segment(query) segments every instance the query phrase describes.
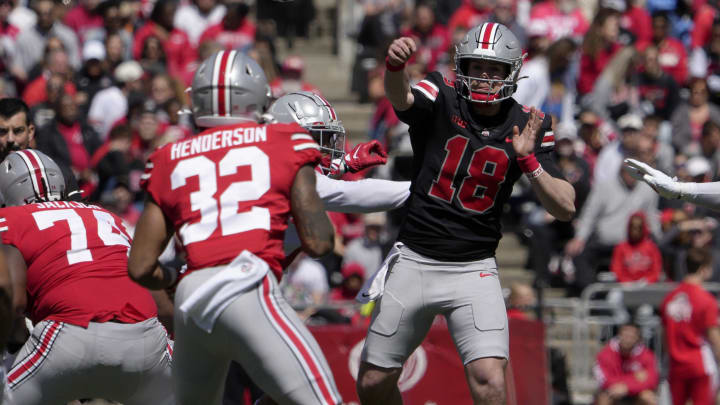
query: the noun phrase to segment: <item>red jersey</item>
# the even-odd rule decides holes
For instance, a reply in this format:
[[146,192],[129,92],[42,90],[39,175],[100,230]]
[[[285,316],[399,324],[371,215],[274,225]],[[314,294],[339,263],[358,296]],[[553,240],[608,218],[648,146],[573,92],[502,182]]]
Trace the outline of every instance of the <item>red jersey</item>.
[[627,386],[629,395],[636,395],[646,390],[655,390],[659,382],[659,372],[654,353],[643,344],[636,345],[628,355],[622,355],[617,339],[612,339],[598,354],[593,372],[602,390],[608,390],[613,384],[623,383]]
[[[670,358],[670,375],[682,375],[686,378],[700,377],[706,375],[708,370],[705,366],[703,352],[710,349],[705,337],[709,328],[718,325],[718,309],[716,300],[711,294],[698,285],[683,282],[664,299],[661,307],[661,311],[666,340]],[[708,360],[713,361],[711,352]]]
[[203,33],[200,38],[199,43],[210,41],[216,41],[226,50],[241,50],[249,48],[254,44],[255,38],[256,27],[249,19],[245,18],[240,26],[235,29],[226,29],[221,22],[217,24],[209,26]]
[[319,147],[308,133],[297,124],[264,124],[248,123],[209,129],[189,139],[168,144],[151,155],[148,161],[141,185],[161,208],[176,230],[187,254],[188,273],[195,270],[229,263],[245,249],[266,261],[279,277],[282,271],[281,262],[284,257],[283,241],[290,210],[290,191],[298,170],[304,165],[317,165],[321,158]]
[[15,246],[21,253],[27,265],[27,289],[29,318],[35,323],[45,320],[56,320],[84,327],[90,322],[103,322],[114,320],[125,323],[135,323],[157,316],[156,306],[149,292],[132,281],[127,274],[127,258],[131,238],[119,218],[101,207],[75,202],[56,201],[0,209],[0,232],[3,244]]

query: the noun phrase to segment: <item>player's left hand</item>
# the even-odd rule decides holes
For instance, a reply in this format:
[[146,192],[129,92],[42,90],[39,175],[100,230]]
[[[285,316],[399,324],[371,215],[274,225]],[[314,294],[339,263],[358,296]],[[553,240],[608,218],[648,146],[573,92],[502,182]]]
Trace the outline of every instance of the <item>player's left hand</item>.
[[377,140],[373,140],[366,143],[362,143],[355,146],[352,151],[344,156],[344,161],[349,171],[354,173],[375,166],[385,164],[387,161],[387,154],[382,145]]
[[518,157],[523,157],[533,153],[538,132],[541,126],[543,120],[539,111],[533,106],[530,111],[530,116],[527,123],[521,133],[517,125],[513,127],[513,133],[512,142],[513,148]]

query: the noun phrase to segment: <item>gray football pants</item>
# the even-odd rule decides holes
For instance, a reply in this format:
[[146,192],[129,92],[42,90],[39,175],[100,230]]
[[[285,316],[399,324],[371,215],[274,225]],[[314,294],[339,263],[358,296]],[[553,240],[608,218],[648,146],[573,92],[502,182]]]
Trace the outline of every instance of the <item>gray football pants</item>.
[[135,324],[110,323],[91,323],[85,328],[57,321],[43,321],[35,326],[30,337],[18,354],[12,368],[8,374],[8,384],[12,400],[5,403],[28,405],[63,405],[72,400],[84,398],[101,398],[120,402],[125,405],[174,404],[171,381],[170,360],[172,351],[164,329],[155,317]]
[[404,246],[398,259],[388,271],[384,293],[375,308],[361,357],[363,361],[385,368],[399,368],[424,339],[437,315],[443,315],[447,321],[448,328],[464,365],[476,359],[488,357],[509,358],[509,345],[508,322],[495,259],[491,258],[468,262],[441,262],[421,255]]
[[178,404],[187,405],[221,405],[227,371],[231,360],[238,362],[258,386],[280,405],[336,405],[342,402],[328,365],[316,341],[293,310],[282,296],[275,277],[270,273],[254,287],[240,294],[220,315],[210,334],[200,329],[190,317],[185,318],[178,308],[199,286],[222,270],[222,266],[192,272],[180,282],[175,297],[175,350],[173,358],[173,373],[174,387]]

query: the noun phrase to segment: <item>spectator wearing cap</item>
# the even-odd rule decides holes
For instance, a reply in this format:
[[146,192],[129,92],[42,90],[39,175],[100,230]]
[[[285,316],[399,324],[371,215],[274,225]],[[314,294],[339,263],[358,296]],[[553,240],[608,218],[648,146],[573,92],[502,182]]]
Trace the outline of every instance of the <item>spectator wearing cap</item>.
[[658,53],[658,61],[661,69],[670,74],[679,85],[685,85],[688,77],[688,62],[687,53],[682,42],[679,40],[670,36],[669,33],[671,23],[668,13],[664,11],[658,11],[652,15],[652,42],[657,47]]
[[213,41],[218,42],[226,51],[235,50],[243,52],[247,52],[254,44],[256,30],[256,26],[247,16],[249,12],[249,6],[242,0],[226,0],[225,4],[227,11],[221,22],[209,26],[200,36],[199,43],[207,41]]
[[720,125],[720,107],[709,102],[708,91],[706,80],[702,78],[695,78],[690,81],[690,95],[687,101],[683,101],[673,113],[671,118],[672,128],[672,143],[676,150],[680,152],[690,153],[697,152],[702,135],[702,128],[706,122],[712,121]]
[[[648,185],[633,178],[621,165],[617,165],[613,175],[602,181],[596,179],[576,224],[575,237],[566,244],[565,253],[574,259],[575,271],[575,284],[570,291],[572,295],[578,294],[588,285],[594,282],[597,269],[608,267],[614,246],[626,239],[626,227],[630,217],[634,212],[643,211],[648,218],[648,226],[653,236],[657,238],[660,234],[658,206],[658,195]],[[650,151],[644,150],[651,144],[638,142],[642,147],[628,157],[646,159]]]
[[542,108],[550,92],[551,83],[548,59],[546,58],[546,52],[550,44],[547,36],[549,30],[544,21],[535,19],[531,21],[527,31],[528,38],[527,58],[522,67],[519,76],[527,78],[518,81],[517,86],[517,90],[513,96],[518,103],[530,107]]
[[643,128],[643,120],[639,115],[633,114],[628,114],[621,117],[618,121],[618,127],[620,131],[620,137],[603,148],[599,154],[594,168],[593,177],[593,182],[603,182],[610,178],[615,177],[623,161],[628,155],[637,153],[637,143]]
[[137,60],[141,59],[144,47],[148,38],[155,37],[160,41],[164,53],[167,66],[167,73],[173,76],[182,77],[187,65],[195,60],[195,47],[191,45],[190,39],[186,33],[174,26],[174,18],[177,8],[177,3],[173,0],[159,0],[155,4],[149,20],[146,24],[137,31],[134,37],[132,57]]
[[639,94],[640,107],[645,114],[653,114],[665,117],[671,117],[680,102],[680,87],[673,77],[661,68],[659,60],[658,48],[653,45],[649,45],[643,52],[643,63],[639,65],[633,78],[633,82],[636,87]]
[[579,42],[585,35],[589,28],[589,24],[578,4],[577,0],[544,0],[533,5],[530,14],[530,20],[539,19],[544,21],[550,29],[549,35],[550,41],[555,41],[566,37],[570,37]]
[[616,10],[609,8],[602,8],[597,13],[583,41],[580,62],[580,70],[577,85],[578,92],[581,96],[590,93],[598,78],[614,56],[622,47],[619,41],[619,35],[620,13]]
[[69,63],[67,53],[61,49],[59,50],[51,50],[46,53],[42,73],[35,79],[28,84],[22,94],[22,98],[31,108],[48,100],[46,90],[48,79],[52,76],[56,76],[64,79],[63,89],[67,94],[75,95],[77,91],[75,84],[71,81],[73,73]]
[[364,232],[362,237],[354,239],[346,244],[343,259],[343,263],[357,263],[361,265],[365,271],[365,278],[371,276],[380,266],[384,257],[383,241],[382,239],[384,230],[386,223],[386,214],[382,212],[367,214],[363,215]]
[[85,41],[83,48],[83,68],[77,73],[75,81],[78,87],[78,95],[77,100],[83,113],[87,113],[91,101],[98,92],[111,86],[113,81],[107,74],[105,59],[106,57],[105,47],[102,42],[95,40]]
[[449,36],[446,27],[436,22],[433,10],[428,4],[420,4],[416,5],[413,15],[413,25],[402,32],[402,36],[405,36],[414,38],[418,49],[409,62],[421,64],[425,73],[435,71],[435,67],[439,60],[446,57],[446,52],[449,46]]
[[286,94],[297,91],[309,91],[320,95],[320,90],[310,83],[303,80],[303,76],[305,64],[301,56],[287,56],[281,66],[280,75],[273,80],[270,84],[273,98],[278,98]]
[[18,66],[22,68],[25,72],[30,72],[38,63],[42,62],[46,41],[51,37],[56,37],[60,39],[67,54],[70,66],[74,69],[79,69],[81,64],[79,43],[75,33],[69,28],[57,20],[55,13],[55,4],[53,0],[34,0],[31,5],[38,16],[37,24],[30,28],[21,31],[17,37],[17,44],[16,61]]
[[113,125],[120,120],[125,118],[128,111],[128,97],[131,92],[141,90],[143,73],[143,69],[137,61],[127,61],[120,64],[114,71],[114,78],[118,85],[99,91],[91,102],[88,114],[89,123],[93,126],[102,139],[106,139],[109,132]]

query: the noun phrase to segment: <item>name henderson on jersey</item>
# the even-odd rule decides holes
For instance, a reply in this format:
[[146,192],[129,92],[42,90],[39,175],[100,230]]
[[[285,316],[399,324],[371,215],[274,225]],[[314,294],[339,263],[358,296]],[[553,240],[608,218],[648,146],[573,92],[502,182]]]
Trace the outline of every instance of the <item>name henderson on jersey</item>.
[[241,145],[245,143],[267,142],[266,127],[262,126],[256,127],[241,127],[232,129],[220,130],[176,143],[171,146],[171,160],[187,157],[196,154],[226,147]]
[[94,205],[73,201],[48,201],[46,202],[37,203],[36,206],[38,209],[59,208],[82,208],[97,209],[101,209],[101,207]]

